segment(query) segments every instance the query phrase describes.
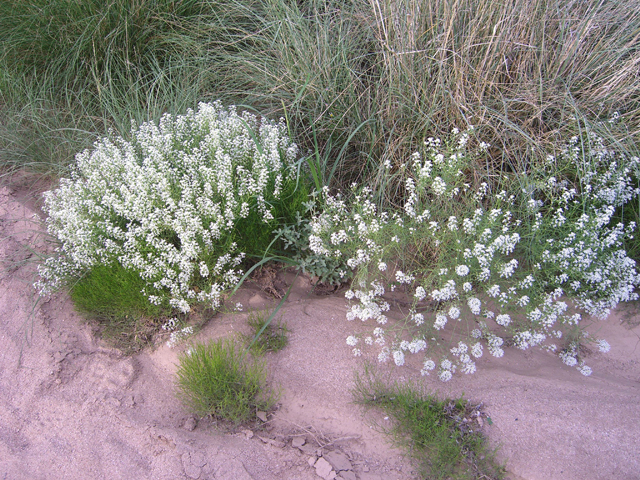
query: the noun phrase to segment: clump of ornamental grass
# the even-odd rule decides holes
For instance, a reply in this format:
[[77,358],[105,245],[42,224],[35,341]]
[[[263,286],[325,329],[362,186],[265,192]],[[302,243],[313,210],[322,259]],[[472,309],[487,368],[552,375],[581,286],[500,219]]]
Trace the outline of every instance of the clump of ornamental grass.
[[[275,240],[274,229],[293,220],[307,198],[305,186],[297,181],[296,166],[297,149],[287,136],[285,125],[223,107],[220,103],[202,104],[180,116],[164,115],[158,125],[151,122],[132,128],[129,141],[117,136],[98,140],[92,149],[79,153],[70,178],[62,178],[58,188],[44,194],[47,230],[58,243],[53,255],[40,266],[38,288],[43,295],[74,280],[76,292],[105,269],[122,274],[132,281],[131,290],[115,294],[136,297],[136,306],[144,296],[151,306],[188,312],[195,303],[214,308],[219,306],[225,291],[237,285],[241,278],[243,262],[262,257]],[[114,296],[97,286],[88,302],[102,309],[109,305]]]
[[[476,372],[476,362],[486,350],[495,357],[503,356],[506,341],[522,351],[536,346],[556,353],[565,364],[576,367],[584,376],[591,373],[578,348],[580,342],[595,342],[603,353],[609,349],[608,342],[591,338],[580,329],[583,315],[604,319],[618,303],[638,299],[635,289],[640,283],[635,261],[628,257],[622,241],[632,237],[636,225],[614,222],[615,210],[638,196],[637,177],[640,165],[638,158],[619,154],[588,129],[546,160],[546,166],[513,177],[514,193],[492,192],[486,181],[474,181],[473,166],[489,146],[480,142],[478,151],[467,147],[473,130],[461,132],[455,129],[446,141],[428,137],[421,151],[414,153],[403,168],[406,195],[402,210],[379,211],[368,188],[358,189],[349,201],[324,189],[324,204],[311,221],[310,247],[315,253],[343,260],[348,268],[356,272],[353,287],[344,294],[353,304],[346,318],[377,323],[370,336],[346,338],[355,355],[362,354],[362,345],[376,345],[381,363],[391,359],[399,366],[404,364],[406,354],[424,352],[423,376],[435,371],[442,381],[450,380],[456,371],[468,374]],[[387,290],[402,290],[410,299],[410,308],[401,324],[388,329],[386,312],[391,308],[384,296]],[[446,329],[450,329],[455,343],[449,350],[439,348],[436,339]]]
[[266,385],[266,370],[264,364],[247,356],[246,352],[230,340],[221,340],[205,344],[198,344],[180,355],[177,376],[178,396],[190,410],[199,415],[207,415],[232,422],[237,425],[255,419],[258,411],[270,410],[274,402],[274,398],[268,391]]
[[608,132],[608,139],[637,144],[639,120],[637,71],[640,16],[635,0],[612,2],[566,2],[558,0],[515,0],[509,3],[486,0],[431,0],[427,6],[421,0],[381,0],[361,2],[307,0],[302,2],[256,0],[252,2],[193,0],[81,2],[74,0],[0,1],[0,106],[7,121],[0,125],[1,162],[24,165],[68,162],[93,133],[113,128],[126,136],[131,115],[138,121],[158,119],[163,111],[182,112],[188,106],[209,99],[212,91],[227,103],[243,104],[273,116],[286,116],[300,146],[314,152],[319,181],[342,186],[362,177],[377,191],[387,181],[382,167],[387,160],[397,168],[427,131],[442,135],[453,125],[476,124],[486,141],[495,145],[486,164],[489,173],[526,171],[540,154],[577,132],[573,116],[604,118],[618,109],[630,126],[629,132]]
[[480,426],[486,421],[479,405],[474,405],[462,398],[449,400],[439,400],[433,396],[425,394],[406,384],[390,384],[381,380],[370,368],[366,368],[363,375],[356,375],[354,393],[355,402],[369,409],[381,410],[390,419],[391,425],[378,426],[391,437],[394,443],[408,450],[417,465],[421,478],[436,479],[499,479],[504,477],[504,468],[498,465],[494,453],[488,446]]
[[207,99],[203,90],[211,91],[203,76],[210,64],[200,55],[205,46],[201,33],[209,28],[202,14],[207,10],[214,13],[206,0],[140,2],[136,0],[117,0],[106,2],[63,0],[58,1],[36,0],[29,2],[8,0],[0,3],[0,110],[4,120],[0,126],[0,148],[3,167],[35,170],[58,175],[72,163],[75,154],[112,129],[125,136],[129,133],[132,117],[139,123],[152,119],[157,121],[164,112],[184,112],[187,108]]
[[[607,2],[516,1],[509,4],[484,0],[447,1],[389,0],[358,2],[308,0],[304,2],[255,2],[249,9],[242,5],[230,4],[225,19],[242,18],[235,29],[221,29],[217,74],[230,93],[261,111],[288,116],[300,145],[313,151],[323,181],[343,186],[363,177],[376,191],[386,181],[380,170],[386,160],[399,167],[427,130],[442,136],[454,125],[476,125],[493,148],[486,166],[493,172],[525,170],[543,151],[576,133],[574,115],[606,117],[618,109],[632,126],[639,123],[636,38],[640,28],[640,15],[632,0],[611,4]],[[623,139],[626,135],[612,134],[611,138]]]

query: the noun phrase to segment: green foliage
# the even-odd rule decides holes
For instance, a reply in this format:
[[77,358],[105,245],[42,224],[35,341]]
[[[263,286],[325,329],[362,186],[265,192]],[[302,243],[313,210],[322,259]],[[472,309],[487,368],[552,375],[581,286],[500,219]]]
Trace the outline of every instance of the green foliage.
[[79,279],[71,286],[70,293],[76,307],[81,310],[95,316],[107,316],[111,315],[121,317],[126,315],[135,316],[157,317],[167,312],[160,306],[151,304],[143,293],[146,283],[137,272],[123,267],[117,263],[107,265],[97,265]]
[[151,304],[143,293],[145,283],[136,272],[126,269],[115,263],[110,265],[99,265],[77,280],[70,289],[70,294],[76,308],[98,323],[102,338],[127,354],[135,353],[146,346],[160,327],[155,320],[168,312],[167,308]]
[[112,129],[125,136],[130,132],[132,116],[138,124],[150,119],[157,120],[166,112],[181,113],[205,97],[204,73],[207,62],[198,54],[205,46],[198,44],[202,9],[211,3],[205,0],[162,0],[150,2],[135,0],[116,0],[105,2],[93,0],[38,0],[31,2],[10,0],[0,3],[0,68],[2,75],[0,94],[0,113],[5,120],[0,125],[0,148],[3,166],[14,168],[23,167],[59,174],[71,164],[75,153],[91,146],[92,142]]
[[327,180],[335,164],[339,166],[334,180],[344,186],[356,177],[374,181],[370,184],[376,191],[383,179],[377,176],[383,163],[388,160],[397,168],[426,135],[443,135],[453,125],[475,124],[493,147],[489,173],[524,170],[544,150],[576,132],[570,119],[587,115],[608,115],[619,108],[633,125],[637,125],[639,116],[634,65],[638,54],[634,38],[640,30],[640,15],[631,0],[614,5],[607,2],[576,3],[518,0],[514,5],[486,0],[464,0],[453,5],[446,0],[425,3],[415,0],[363,2],[332,1],[282,2],[255,2],[248,13],[231,3],[226,21],[242,17],[237,30],[223,32],[229,46],[218,50],[222,68],[217,72],[234,94],[261,111],[286,111],[299,143],[317,153],[313,160]]
[[[277,231],[279,227],[295,224],[300,215],[305,210],[304,203],[309,199],[309,190],[308,185],[304,178],[300,178],[299,182],[294,179],[288,179],[285,183],[280,197],[269,199],[274,218],[266,223],[258,211],[255,199],[249,199],[250,211],[248,217],[237,219],[231,239],[237,244],[238,250],[245,252],[250,262],[261,259],[265,255],[272,250],[284,248],[284,238],[280,239]],[[268,188],[273,189],[272,185]]]
[[258,410],[268,410],[273,404],[274,398],[266,389],[266,371],[263,363],[250,359],[232,340],[219,340],[206,345],[198,344],[180,356],[177,374],[178,395],[190,410],[199,415],[208,415],[238,424],[254,420]]
[[[42,160],[11,140],[18,129],[28,129],[41,138],[35,142],[45,148],[44,135],[59,143],[84,139],[87,132],[105,133],[111,126],[126,135],[131,115],[139,122],[160,117],[165,112],[178,113],[209,97],[212,91],[226,103],[245,104],[266,115],[287,116],[290,130],[304,150],[310,150],[317,186],[331,182],[345,186],[356,178],[366,179],[376,191],[387,182],[381,166],[389,160],[396,169],[426,135],[443,135],[452,126],[474,124],[493,147],[486,174],[527,171],[552,146],[578,132],[572,118],[604,117],[618,109],[631,127],[628,134],[612,131],[607,135],[629,147],[637,139],[639,118],[637,70],[640,15],[633,0],[614,2],[562,2],[558,0],[516,0],[515,4],[480,0],[463,0],[452,5],[449,1],[387,0],[373,2],[256,0],[251,2],[192,0],[35,1],[8,0],[0,3],[0,52],[3,110],[26,120],[1,134],[12,161],[28,165]],[[41,125],[35,112],[43,105],[52,120]],[[54,154],[45,161],[61,162]],[[59,140],[54,133],[67,132]]]
[[149,74],[159,61],[160,67],[171,64],[172,59],[185,55],[193,43],[193,33],[188,30],[193,27],[207,2],[200,0],[168,0],[149,2],[137,0],[116,0],[105,2],[94,0],[58,0],[54,1],[40,0],[26,2],[18,0],[3,1],[0,8],[0,34],[5,40],[0,51],[8,65],[21,72],[43,75],[56,70],[57,79],[62,83],[55,85],[60,88],[73,88],[91,78],[98,94],[101,87],[113,80],[122,89]]
[[439,400],[430,395],[424,395],[410,386],[397,384],[389,385],[378,378],[369,368],[363,376],[356,375],[354,395],[356,402],[368,408],[380,409],[393,421],[393,426],[385,430],[397,444],[408,449],[418,465],[421,477],[427,479],[503,479],[504,469],[497,464],[494,458],[494,453],[488,447],[477,420],[483,421],[480,409],[461,398],[453,400]]
[[266,317],[264,313],[252,311],[249,315],[247,324],[251,327],[252,333],[244,339],[251,343],[251,349],[257,354],[262,354],[266,352],[276,352],[282,350],[288,343],[288,336],[289,330],[285,324],[283,324],[281,320],[275,324]]
[[343,261],[313,252],[309,247],[309,238],[312,233],[312,230],[309,215],[313,210],[313,204],[308,204],[309,208],[305,216],[297,214],[295,223],[284,225],[275,232],[281,239],[285,249],[290,251],[289,255],[293,262],[296,268],[300,270],[304,273],[318,278],[318,283],[322,284],[339,285],[349,280],[352,276],[352,272],[346,269]]

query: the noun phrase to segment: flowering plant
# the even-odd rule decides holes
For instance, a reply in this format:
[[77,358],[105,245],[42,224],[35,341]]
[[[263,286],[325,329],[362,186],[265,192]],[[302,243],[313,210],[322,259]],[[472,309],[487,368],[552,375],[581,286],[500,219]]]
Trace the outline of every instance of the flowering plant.
[[45,193],[48,232],[60,241],[56,252],[38,269],[42,279],[36,284],[42,293],[50,292],[70,278],[79,276],[98,265],[115,265],[137,272],[145,282],[144,295],[154,304],[165,305],[187,313],[195,301],[218,307],[224,291],[238,283],[242,274],[240,266],[246,254],[262,254],[274,237],[273,230],[281,222],[293,220],[307,194],[297,187],[295,165],[298,148],[288,139],[284,122],[261,121],[247,112],[239,114],[234,107],[227,109],[217,102],[211,104],[201,103],[196,111],[191,110],[180,116],[164,115],[158,124],[149,122],[131,130],[131,140],[105,138],[95,143],[94,148],[78,154],[71,178],[63,178],[56,190]]
[[[617,303],[638,298],[634,290],[640,283],[635,264],[622,247],[623,238],[631,236],[636,225],[612,225],[615,209],[638,195],[638,189],[633,187],[631,174],[637,174],[639,159],[626,157],[604,148],[598,138],[590,133],[591,148],[579,151],[576,138],[532,178],[517,180],[527,186],[516,195],[502,191],[492,195],[486,181],[472,186],[470,171],[473,159],[489,146],[481,142],[476,153],[468,148],[471,131],[459,132],[456,128],[448,142],[430,138],[425,142],[424,151],[415,153],[405,171],[405,200],[401,211],[379,212],[369,189],[355,189],[351,202],[324,189],[325,210],[311,220],[310,248],[318,254],[343,259],[348,267],[357,271],[353,289],[346,292],[347,299],[356,301],[346,315],[348,320],[376,321],[372,335],[364,337],[364,345],[378,345],[380,361],[392,360],[402,366],[408,353],[427,352],[421,372],[425,375],[436,369],[440,379],[447,382],[457,370],[467,374],[476,372],[476,361],[486,349],[493,356],[502,357],[506,341],[522,350],[537,346],[557,353],[565,364],[576,367],[585,375],[592,373],[580,356],[579,342],[588,338],[579,327],[582,316],[575,309],[603,319]],[[410,306],[401,323],[386,327],[390,305],[384,293],[401,287],[410,299]],[[448,325],[455,334],[455,346],[443,351],[436,339]],[[577,184],[551,176],[564,167],[579,172]],[[356,356],[362,354],[359,337],[351,336],[346,340]],[[601,351],[609,350],[606,341],[597,342]]]

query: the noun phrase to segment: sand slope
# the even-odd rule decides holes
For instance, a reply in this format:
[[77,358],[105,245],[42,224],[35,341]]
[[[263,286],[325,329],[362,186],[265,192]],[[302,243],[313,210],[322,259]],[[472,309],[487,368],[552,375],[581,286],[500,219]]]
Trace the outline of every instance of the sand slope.
[[[412,470],[407,460],[364,421],[360,409],[350,402],[354,370],[361,368],[363,359],[353,357],[345,342],[346,336],[371,326],[345,321],[346,304],[342,296],[315,296],[306,278],[281,273],[282,282],[296,282],[281,316],[291,330],[289,345],[282,352],[268,355],[272,384],[281,387],[281,404],[264,429],[231,434],[220,431],[209,419],[192,419],[175,398],[173,381],[177,356],[183,346],[171,349],[162,343],[161,347],[127,358],[94,337],[63,293],[38,303],[31,286],[35,275],[33,256],[25,247],[45,248],[29,220],[36,207],[19,189],[4,186],[0,191],[0,441],[0,479],[166,479],[189,478],[214,479],[318,479],[317,471],[310,464],[318,454],[334,450],[345,454],[359,479],[412,479]],[[588,359],[595,372],[588,379],[544,352],[521,352],[508,349],[504,359],[481,358],[477,375],[456,378],[447,384],[419,375],[419,357],[397,371],[396,376],[444,395],[462,395],[484,405],[494,424],[483,426],[514,479],[640,479],[640,328],[637,307],[625,306],[607,321],[589,327],[613,346],[610,354],[593,353]],[[247,308],[265,309],[274,301],[256,285],[249,285],[233,300],[245,304],[245,312],[212,317],[198,335],[200,341],[246,331]],[[303,449],[290,446],[295,437],[304,437],[307,443]]]

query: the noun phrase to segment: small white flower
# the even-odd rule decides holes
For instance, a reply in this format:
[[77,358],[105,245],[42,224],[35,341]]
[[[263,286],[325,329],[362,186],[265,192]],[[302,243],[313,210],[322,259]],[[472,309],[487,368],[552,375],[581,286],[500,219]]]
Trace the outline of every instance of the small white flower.
[[448,313],[449,317],[454,320],[459,318],[461,313],[459,308],[455,306],[453,306],[449,309]]
[[577,366],[578,371],[583,375],[585,376],[589,376],[592,374],[592,370],[589,366],[582,364],[578,367]]
[[479,358],[482,357],[483,353],[483,348],[481,343],[479,342],[478,342],[472,346],[471,349],[471,353],[475,358]]
[[497,358],[501,358],[504,354],[504,350],[502,348],[498,347],[493,347],[489,349],[489,350],[491,354],[492,355]]
[[452,376],[452,372],[449,370],[441,370],[438,375],[439,379],[443,382],[447,382],[447,381],[451,380]]
[[408,348],[409,352],[414,354],[419,352],[427,348],[427,344],[425,340],[421,339],[414,339],[413,341],[409,343]]
[[472,284],[469,282],[465,282],[463,285],[463,290],[466,292],[468,292],[472,290]]
[[173,317],[174,318],[169,319],[166,323],[162,325],[162,329],[166,331],[173,331],[176,327],[178,323],[178,322],[177,318]]
[[571,367],[577,365],[578,363],[577,358],[567,353],[562,354],[561,352],[560,356],[562,360],[566,365]]
[[390,357],[390,352],[388,348],[389,347],[384,347],[380,352],[378,355],[378,360],[380,363],[384,363],[388,361]]
[[429,375],[430,371],[434,370],[436,366],[436,365],[434,361],[430,359],[426,359],[423,364],[423,368],[421,370],[421,375]]
[[387,267],[387,264],[384,262],[380,261],[378,264],[378,269],[381,271],[386,271]]
[[408,284],[414,281],[416,279],[412,275],[408,275],[403,273],[402,271],[398,270],[395,275],[396,281],[402,284]]
[[459,341],[457,346],[450,349],[451,353],[455,356],[460,356],[464,354],[468,351],[468,347],[465,342]]
[[463,364],[461,368],[461,371],[466,374],[472,374],[476,372],[476,366],[475,362],[471,361],[468,361]]
[[398,366],[403,366],[405,362],[405,358],[404,353],[400,350],[394,350],[393,355],[394,363]]
[[358,339],[354,336],[350,335],[352,336],[348,336],[346,340],[347,345],[351,346],[355,346],[358,342]]
[[447,185],[446,184],[442,178],[438,176],[438,177],[434,178],[432,185],[433,192],[434,192],[436,196],[440,196],[446,192]]
[[610,346],[610,345],[606,340],[602,339],[596,342],[597,345],[600,352],[605,353],[609,352],[611,347]]
[[470,271],[469,267],[466,265],[458,265],[455,270],[458,275],[461,276],[466,276]]
[[205,262],[200,262],[199,268],[200,272],[200,275],[204,278],[208,277],[209,275],[209,271],[208,267]]
[[500,286],[496,284],[497,285],[494,285],[487,290],[487,294],[493,298],[497,297],[500,293]]
[[511,319],[509,315],[507,314],[501,314],[497,316],[495,320],[497,324],[505,327],[509,325],[511,323]]
[[447,316],[443,314],[440,313],[436,315],[436,320],[434,324],[434,328],[438,330],[440,330],[445,327],[445,326],[447,322]]
[[470,297],[467,302],[468,306],[473,314],[476,315],[480,315],[481,311],[481,301],[474,297]]

